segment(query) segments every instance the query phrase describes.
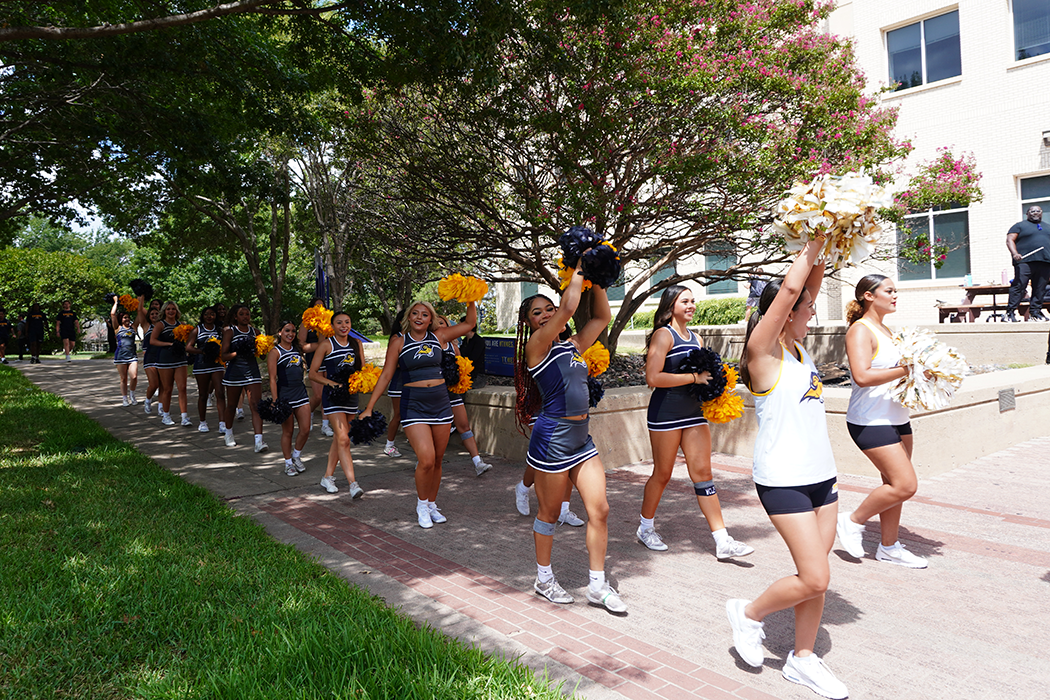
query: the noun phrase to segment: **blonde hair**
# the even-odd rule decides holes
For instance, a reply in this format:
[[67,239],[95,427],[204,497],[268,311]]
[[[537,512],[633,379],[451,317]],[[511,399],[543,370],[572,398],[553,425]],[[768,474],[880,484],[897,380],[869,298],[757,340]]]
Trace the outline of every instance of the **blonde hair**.
[[178,320],[181,316],[181,312],[179,311],[177,303],[173,301],[166,301],[161,307],[159,311],[159,320],[163,321],[166,315],[166,311],[169,306],[174,306],[176,310],[176,317]]
[[419,300],[413,302],[408,306],[401,323],[401,331],[404,335],[408,333],[410,325],[410,316],[413,309],[417,306],[423,306],[428,310],[431,316],[431,325],[432,327],[437,314],[433,306],[430,302]]
[[863,296],[869,292],[874,293],[885,280],[889,279],[887,276],[879,274],[869,274],[862,278],[857,284],[855,288],[855,299],[850,301],[845,308],[847,325],[850,326],[858,320],[863,317],[866,309],[866,302]]

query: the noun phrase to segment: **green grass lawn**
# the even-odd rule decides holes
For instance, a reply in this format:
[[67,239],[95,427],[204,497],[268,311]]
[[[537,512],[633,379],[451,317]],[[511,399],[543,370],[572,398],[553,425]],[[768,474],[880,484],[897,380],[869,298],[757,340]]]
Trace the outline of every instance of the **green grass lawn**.
[[14,369],[0,366],[0,665],[0,698],[443,698],[561,698],[524,667],[489,658],[430,629],[420,629],[375,598],[341,580],[288,545],[277,543],[249,518],[241,516],[201,488],[183,482],[52,395],[37,390]]

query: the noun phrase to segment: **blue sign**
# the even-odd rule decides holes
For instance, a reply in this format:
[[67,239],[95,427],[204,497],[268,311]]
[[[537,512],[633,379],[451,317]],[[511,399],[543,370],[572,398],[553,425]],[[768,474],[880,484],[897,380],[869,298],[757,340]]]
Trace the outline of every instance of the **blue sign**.
[[485,374],[500,376],[513,376],[515,367],[515,351],[516,339],[510,338],[485,338]]

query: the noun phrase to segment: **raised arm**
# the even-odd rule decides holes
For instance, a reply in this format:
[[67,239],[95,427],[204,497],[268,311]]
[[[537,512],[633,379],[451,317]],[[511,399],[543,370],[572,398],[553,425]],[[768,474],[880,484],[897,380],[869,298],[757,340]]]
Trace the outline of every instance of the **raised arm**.
[[793,308],[804,290],[809,289],[819,291],[820,281],[814,281],[815,276],[823,274],[824,265],[814,266],[824,244],[824,235],[808,242],[795,260],[784,279],[776,297],[758,323],[748,341],[748,352],[749,362],[761,355],[779,357],[778,347],[780,335]]
[[468,302],[466,316],[464,321],[452,326],[442,328],[438,328],[434,331],[435,335],[443,344],[455,339],[466,335],[476,324],[477,314],[475,302]]
[[595,283],[592,287],[592,315],[590,319],[574,338],[575,343],[581,351],[585,351],[595,343],[602,332],[606,330],[612,317],[606,290]]
[[400,353],[403,347],[404,340],[403,336],[390,337],[384,361],[384,366],[376,385],[372,392],[366,408],[360,413],[359,418],[365,418],[370,416],[376,403],[388,386],[392,378],[398,362]]

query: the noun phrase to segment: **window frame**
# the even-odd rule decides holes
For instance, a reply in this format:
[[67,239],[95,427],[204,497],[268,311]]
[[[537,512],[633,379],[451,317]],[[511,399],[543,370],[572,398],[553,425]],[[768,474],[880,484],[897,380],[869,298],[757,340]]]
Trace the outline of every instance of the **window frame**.
[[[906,216],[904,220],[915,219],[925,217],[927,221],[928,233],[931,242],[935,242],[937,237],[935,222],[937,216],[962,213],[966,213],[966,243],[965,247],[966,261],[965,271],[960,275],[941,275],[939,270],[934,266],[934,261],[931,255],[928,265],[929,276],[925,277],[907,279],[903,277],[904,271],[901,264],[915,265],[898,257],[896,267],[897,281],[906,284],[919,284],[933,282],[943,282],[949,280],[963,280],[967,274],[972,274],[972,265],[971,254],[972,246],[969,217],[969,207],[956,207],[948,209],[936,208],[910,214]],[[896,243],[898,255],[900,251],[899,228],[896,232],[897,238]]]
[[[1015,64],[1031,61],[1046,60],[1050,59],[1050,50],[1042,53],[1031,56],[1019,57],[1018,52],[1017,23],[1016,19],[1015,6],[1016,0],[1010,0],[1009,5],[1010,26],[1012,42],[1011,51],[1011,61]],[[1050,20],[1050,8],[1047,9],[1048,22]]]
[[[704,264],[707,269],[720,270],[727,270],[739,263],[739,257],[736,252],[736,248],[731,241],[713,240],[708,242],[704,249]],[[739,295],[739,280],[732,278],[708,283],[704,285],[705,296],[722,295]],[[720,259],[728,261],[725,267],[719,267],[711,259]],[[725,246],[725,251],[717,251],[716,248]],[[725,285],[726,289],[718,289],[718,285]],[[728,289],[731,284],[733,289]]]
[[891,32],[901,30],[914,25],[919,25],[919,31],[920,69],[922,82],[917,85],[901,86],[891,90],[885,97],[890,98],[906,91],[924,89],[932,85],[940,85],[961,79],[963,74],[962,65],[961,15],[959,22],[959,71],[956,75],[943,77],[933,81],[928,80],[927,46],[925,22],[953,13],[960,14],[959,6],[957,5],[945,7],[909,20],[883,28],[882,32],[887,84],[892,85],[897,83],[892,73],[890,58],[889,36]]

